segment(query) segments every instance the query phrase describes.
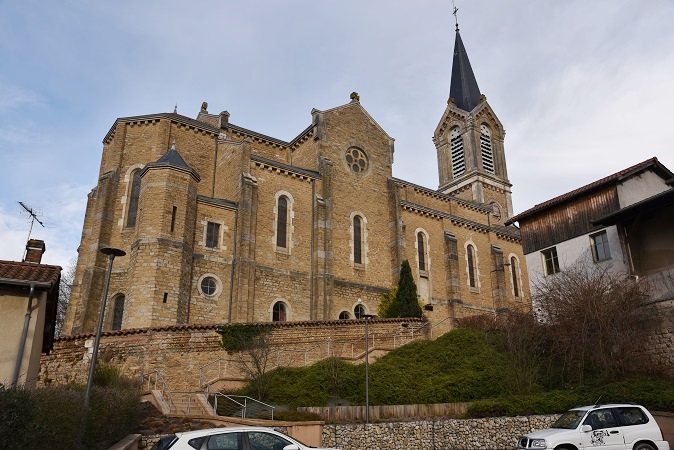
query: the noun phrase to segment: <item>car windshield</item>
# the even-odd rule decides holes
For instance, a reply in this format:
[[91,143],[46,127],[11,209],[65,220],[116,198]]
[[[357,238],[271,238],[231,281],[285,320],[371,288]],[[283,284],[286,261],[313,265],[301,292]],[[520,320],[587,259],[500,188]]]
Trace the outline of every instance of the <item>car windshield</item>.
[[570,410],[562,415],[552,426],[552,428],[565,429],[575,429],[585,414],[585,411],[577,410]]

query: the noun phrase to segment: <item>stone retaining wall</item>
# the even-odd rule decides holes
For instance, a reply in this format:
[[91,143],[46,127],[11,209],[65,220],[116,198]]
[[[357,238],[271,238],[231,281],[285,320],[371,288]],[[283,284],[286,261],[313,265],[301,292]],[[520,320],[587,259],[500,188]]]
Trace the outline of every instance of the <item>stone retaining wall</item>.
[[[200,377],[200,368],[205,364],[222,359],[233,359],[220,345],[220,335],[216,332],[222,325],[184,325],[177,326],[104,332],[101,338],[99,358],[108,359],[120,366],[125,374],[134,376],[159,370],[173,391],[199,391]],[[272,325],[271,343],[272,349],[272,366],[299,366],[308,365],[330,356],[353,357],[360,358],[364,351],[364,322],[355,320],[290,322]],[[48,355],[42,355],[38,384],[43,385],[51,384],[86,383],[93,345],[94,334],[61,337],[56,340],[53,351]],[[399,346],[425,334],[418,332],[412,337],[412,330],[417,329],[425,323],[418,319],[374,319],[369,322],[370,345],[376,349],[393,346],[393,336],[396,335],[395,345]],[[242,379],[237,363],[225,363],[215,364],[204,371],[206,382],[221,376],[230,379]]]
[[549,427],[559,415],[542,415],[540,416],[487,418],[483,419],[443,419],[402,422],[377,423],[368,425],[354,424],[323,425],[323,446],[352,450],[443,450],[447,449],[468,450],[515,449],[518,437],[536,430]]

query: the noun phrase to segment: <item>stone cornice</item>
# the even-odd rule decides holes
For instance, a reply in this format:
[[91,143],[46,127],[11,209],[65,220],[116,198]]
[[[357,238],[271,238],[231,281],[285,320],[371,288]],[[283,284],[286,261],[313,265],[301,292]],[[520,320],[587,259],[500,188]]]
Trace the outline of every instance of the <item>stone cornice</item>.
[[251,161],[258,167],[271,172],[275,172],[303,180],[308,181],[315,179],[321,179],[320,173],[306,169],[288,165],[272,160],[255,155],[251,155]]
[[435,218],[440,220],[445,218],[450,220],[452,224],[464,227],[478,232],[487,233],[491,232],[495,233],[498,238],[510,241],[517,242],[521,241],[519,234],[504,228],[495,227],[488,225],[476,222],[457,216],[420,205],[405,201],[401,201],[400,204],[403,209],[423,216]]
[[399,186],[410,186],[417,192],[424,195],[449,202],[454,201],[459,205],[475,211],[482,212],[486,214],[490,213],[492,210],[491,206],[485,205],[460,198],[424,187],[407,181],[395,178],[391,179]]
[[238,204],[235,202],[223,199],[207,197],[199,195],[198,194],[197,199],[197,203],[204,203],[220,207],[223,207],[227,209],[234,210],[238,209]]

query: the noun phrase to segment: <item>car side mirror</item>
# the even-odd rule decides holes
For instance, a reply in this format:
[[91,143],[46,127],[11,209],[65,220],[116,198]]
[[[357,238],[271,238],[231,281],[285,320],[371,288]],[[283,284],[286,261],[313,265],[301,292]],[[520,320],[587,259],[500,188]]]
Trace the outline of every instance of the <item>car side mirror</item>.
[[284,447],[283,446],[283,450],[300,450],[300,448],[299,446],[295,444],[290,444],[292,445],[288,445]]
[[581,427],[581,431],[584,432],[588,432],[592,431],[592,426],[590,425],[582,425]]

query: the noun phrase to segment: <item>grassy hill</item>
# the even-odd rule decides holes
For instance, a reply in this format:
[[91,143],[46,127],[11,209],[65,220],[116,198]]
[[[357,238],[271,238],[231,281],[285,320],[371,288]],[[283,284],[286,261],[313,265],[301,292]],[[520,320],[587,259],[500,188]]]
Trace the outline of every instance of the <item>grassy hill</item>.
[[[599,372],[583,379],[582,385],[570,385],[560,380],[556,366],[559,362],[549,355],[538,356],[534,362],[524,362],[509,352],[503,336],[496,332],[470,328],[459,328],[433,341],[418,342],[401,347],[370,364],[370,404],[400,404],[460,402],[473,401],[468,414],[473,417],[499,415],[539,414],[562,411],[576,405],[595,403],[599,397],[602,402],[615,401],[631,401],[641,403],[654,410],[674,411],[674,385],[671,378],[660,376],[644,376],[615,379]],[[267,374],[266,401],[287,407],[361,404],[365,404],[365,364],[354,365],[335,359],[328,359],[306,368],[278,369]],[[534,371],[525,383],[518,382],[526,371]],[[239,393],[255,396],[252,385]]]

